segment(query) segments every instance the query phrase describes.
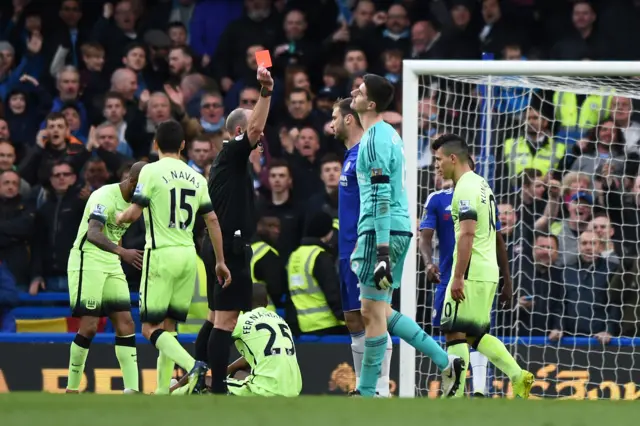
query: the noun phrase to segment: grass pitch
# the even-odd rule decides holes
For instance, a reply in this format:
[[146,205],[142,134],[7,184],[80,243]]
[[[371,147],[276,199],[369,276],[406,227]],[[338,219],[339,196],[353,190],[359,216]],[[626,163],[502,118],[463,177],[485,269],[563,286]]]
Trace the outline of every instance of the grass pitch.
[[293,399],[221,397],[205,396],[173,397],[169,396],[68,395],[37,393],[0,394],[0,426],[58,425],[63,426],[156,426],[165,425],[188,426],[192,425],[205,426],[221,425],[236,426],[397,426],[499,426],[506,425],[529,426],[587,426],[628,425],[637,424],[640,407],[637,402],[623,401],[584,401],[550,400],[526,401],[493,399],[481,400],[377,399],[361,399],[341,397],[301,397]]

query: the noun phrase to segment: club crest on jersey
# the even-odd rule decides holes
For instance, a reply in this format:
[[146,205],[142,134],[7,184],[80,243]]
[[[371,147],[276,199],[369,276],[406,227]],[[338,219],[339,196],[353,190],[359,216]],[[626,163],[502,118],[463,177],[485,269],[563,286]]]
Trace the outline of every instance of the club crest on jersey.
[[465,213],[470,211],[471,210],[470,201],[468,200],[460,200],[459,203],[459,212],[461,213]]
[[352,162],[348,161],[345,166],[344,169],[344,170],[346,173],[349,169],[351,165],[351,163]]
[[105,214],[106,208],[104,205],[98,204],[94,206],[94,208],[92,214],[100,216],[104,216]]
[[371,177],[378,176],[382,176],[383,174],[383,173],[382,169],[372,169],[371,172]]

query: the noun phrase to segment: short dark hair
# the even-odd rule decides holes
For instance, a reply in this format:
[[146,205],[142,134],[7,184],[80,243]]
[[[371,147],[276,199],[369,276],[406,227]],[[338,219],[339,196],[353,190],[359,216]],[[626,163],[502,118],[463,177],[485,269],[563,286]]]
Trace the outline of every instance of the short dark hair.
[[307,90],[303,88],[293,88],[289,94],[288,98],[290,99],[291,95],[298,93],[302,93],[305,94],[307,102],[312,100],[311,93]]
[[432,145],[432,150],[436,151],[442,147],[447,156],[448,155],[454,154],[462,160],[468,160],[470,156],[469,148],[467,144],[464,139],[460,136],[455,134],[446,134],[441,136],[434,141]]
[[194,53],[193,52],[189,47],[185,46],[175,46],[170,49],[170,52],[175,50],[179,50],[186,56],[188,56],[192,58],[194,57]]
[[74,174],[78,174],[73,166],[68,160],[64,159],[60,159],[60,160],[55,161],[51,166],[49,173],[50,175],[54,173],[53,172],[54,168],[61,166],[68,166]]
[[186,31],[187,29],[185,25],[182,22],[178,21],[173,21],[168,24],[168,29],[177,28],[181,28],[185,30]]
[[68,126],[68,124],[65,117],[62,113],[63,112],[51,112],[46,116],[45,121],[45,127],[49,122],[58,120],[62,120],[64,121],[66,126]]
[[126,104],[126,102],[123,96],[118,92],[112,91],[110,91],[105,94],[104,98],[104,102],[103,109],[106,104],[107,100],[111,99],[115,99],[119,100],[122,104],[124,107]]
[[557,249],[559,246],[559,240],[557,236],[555,234],[542,232],[537,232],[534,237],[534,241],[535,241],[539,238],[550,238],[555,241],[556,247]]
[[184,129],[181,124],[174,120],[169,120],[159,124],[154,137],[160,151],[164,153],[177,153],[180,151],[182,143],[185,139]]
[[338,155],[334,153],[328,153],[321,158],[320,165],[321,169],[325,164],[332,163],[338,163],[342,164],[342,161]]
[[609,214],[608,214],[606,210],[596,210],[592,215],[592,219],[595,219],[600,217],[604,217],[610,220]]
[[359,127],[362,127],[359,116],[351,107],[352,98],[349,98],[342,99],[338,99],[334,104],[334,108],[338,108],[343,118],[347,115],[352,115],[356,122]]
[[283,167],[287,169],[290,176],[291,178],[292,176],[292,172],[291,168],[289,164],[286,160],[278,158],[274,158],[269,162],[268,169],[270,171],[275,168]]
[[124,50],[123,52],[123,56],[127,56],[130,51],[137,48],[142,49],[146,54],[146,50],[145,45],[139,42],[134,41],[126,45]]
[[386,111],[393,100],[395,91],[394,86],[384,77],[373,74],[365,74],[363,78],[365,86],[367,90],[367,96],[368,100],[374,102],[376,105],[376,112],[380,113]]

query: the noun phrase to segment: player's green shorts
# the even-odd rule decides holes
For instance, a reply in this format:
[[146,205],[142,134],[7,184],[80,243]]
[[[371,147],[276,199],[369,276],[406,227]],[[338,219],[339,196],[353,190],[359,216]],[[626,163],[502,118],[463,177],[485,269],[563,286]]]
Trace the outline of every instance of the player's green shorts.
[[393,288],[386,290],[378,290],[375,285],[374,278],[374,269],[377,261],[376,242],[376,237],[374,232],[366,232],[359,236],[354,251],[351,256],[351,268],[357,277],[360,285],[360,298],[370,300],[391,302],[393,290],[400,287],[403,271],[405,259],[407,255],[411,237],[411,233],[399,233],[391,232],[389,244],[389,253],[392,266]]
[[131,306],[130,294],[127,281],[121,268],[117,271],[112,273],[89,269],[91,265],[83,266],[82,270],[67,270],[68,277],[70,304],[73,318],[86,316],[97,317],[108,316],[114,312],[131,311]]
[[[282,392],[275,392],[271,390],[267,390],[267,388],[273,388],[273,386],[260,386],[260,378],[251,374],[241,380],[230,377],[226,378],[228,393],[237,396],[263,396],[270,397],[274,396],[287,397],[297,397],[300,393],[301,385],[293,385],[282,390]],[[275,386],[276,390],[278,388],[282,389],[282,386]],[[274,379],[266,379],[270,381]]]
[[454,301],[451,296],[450,286],[452,281],[450,281],[446,291],[443,309],[441,319],[441,330],[444,332],[462,332],[473,337],[479,337],[488,332],[490,327],[491,319],[491,311],[497,288],[497,283],[493,282],[476,281],[466,280],[464,284],[464,290],[465,300],[458,302]]
[[145,250],[140,287],[140,316],[143,323],[159,324],[167,318],[182,322],[186,321],[187,315],[193,296],[197,273],[197,255],[194,247],[185,247],[176,246],[154,249]]

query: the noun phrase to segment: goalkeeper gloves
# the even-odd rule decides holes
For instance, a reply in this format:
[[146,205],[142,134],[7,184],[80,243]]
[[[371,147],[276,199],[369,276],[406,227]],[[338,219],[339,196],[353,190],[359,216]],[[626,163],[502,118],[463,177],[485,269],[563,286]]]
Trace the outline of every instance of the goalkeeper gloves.
[[393,279],[391,273],[391,264],[389,256],[389,246],[379,246],[377,249],[377,260],[376,265],[374,269],[374,280],[377,290],[385,290],[390,288],[393,283]]

